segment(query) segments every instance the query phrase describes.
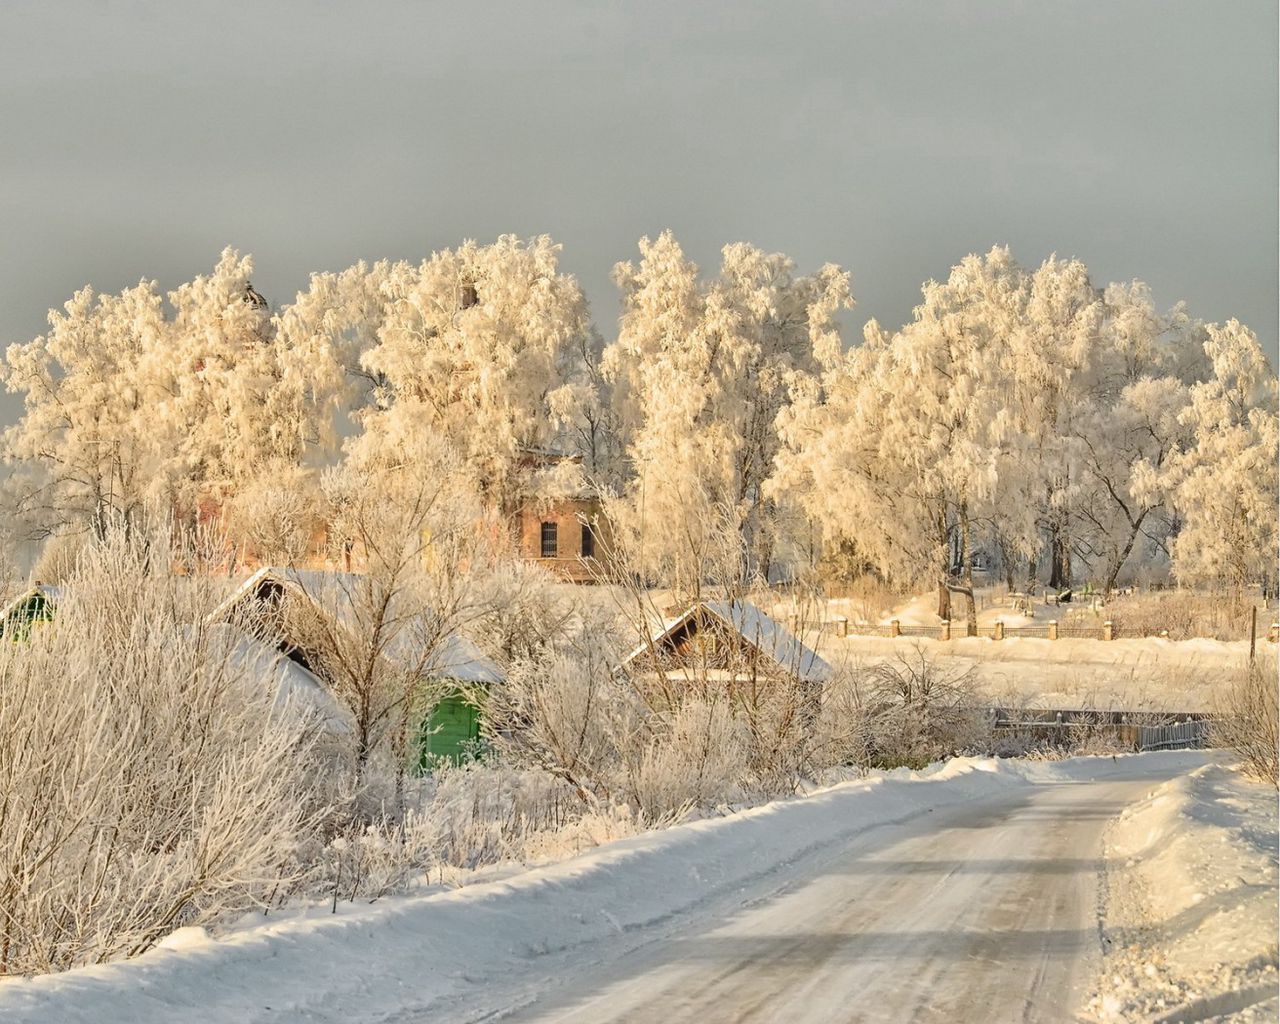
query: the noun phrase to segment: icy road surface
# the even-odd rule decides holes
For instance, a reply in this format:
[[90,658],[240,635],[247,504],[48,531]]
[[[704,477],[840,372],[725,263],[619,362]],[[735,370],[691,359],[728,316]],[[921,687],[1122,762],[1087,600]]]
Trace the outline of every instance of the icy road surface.
[[715,1022],[1053,1022],[1074,1020],[1100,963],[1100,937],[1097,907],[1103,826],[1170,772],[1149,773],[1134,762],[1138,780],[1045,784],[918,815],[907,822],[876,828],[820,858],[786,888],[712,922],[663,936],[618,959],[561,965],[566,972],[538,989],[511,993],[507,1007],[455,1019],[556,1022],[567,1024]]

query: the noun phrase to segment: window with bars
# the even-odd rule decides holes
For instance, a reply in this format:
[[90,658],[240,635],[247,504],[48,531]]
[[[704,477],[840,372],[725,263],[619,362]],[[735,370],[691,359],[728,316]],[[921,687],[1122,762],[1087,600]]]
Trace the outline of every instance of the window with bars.
[[542,522],[540,531],[541,553],[541,558],[556,558],[558,553],[558,531],[556,522]]

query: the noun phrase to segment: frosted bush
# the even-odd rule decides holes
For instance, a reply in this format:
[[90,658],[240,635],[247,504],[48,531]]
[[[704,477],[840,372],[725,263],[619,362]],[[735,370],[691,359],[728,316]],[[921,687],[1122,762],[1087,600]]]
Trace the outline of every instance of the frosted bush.
[[304,823],[301,796],[309,744],[307,722],[288,707],[275,709],[276,692],[236,659],[219,633],[202,625],[217,596],[208,580],[174,577],[165,539],[110,530],[105,540],[87,546],[58,603],[56,620],[35,626],[28,638],[0,644],[0,768],[6,783],[0,802],[0,973],[51,971],[143,952],[170,930],[270,902],[288,883],[295,869],[296,835]]
[[692,808],[709,806],[740,797],[748,774],[749,744],[743,722],[734,715],[726,697],[717,701],[694,698],[683,703],[675,712],[668,728],[656,734],[638,751],[633,771],[629,772],[623,788],[644,821],[653,822],[680,815]]
[[1254,663],[1241,670],[1222,688],[1217,704],[1212,736],[1215,744],[1232,749],[1239,755],[1248,773],[1275,786],[1280,775],[1280,708],[1277,696],[1277,659],[1274,650],[1262,650]]

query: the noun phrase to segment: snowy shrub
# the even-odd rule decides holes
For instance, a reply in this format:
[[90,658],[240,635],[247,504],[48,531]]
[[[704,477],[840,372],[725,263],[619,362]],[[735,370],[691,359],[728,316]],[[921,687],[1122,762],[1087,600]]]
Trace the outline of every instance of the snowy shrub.
[[113,531],[85,548],[52,622],[33,629],[29,638],[0,644],[0,768],[6,780],[0,803],[0,973],[44,972],[141,953],[174,928],[268,902],[294,872],[295,839],[304,817],[299,798],[309,746],[307,723],[289,707],[275,708],[276,696],[204,621],[216,597],[209,580],[172,576],[170,551],[162,538]]
[[1244,767],[1250,774],[1275,786],[1280,776],[1280,711],[1277,694],[1277,659],[1274,650],[1263,650],[1252,664],[1236,673],[1222,690],[1216,710],[1212,735],[1214,744],[1232,749],[1241,757]]
[[326,841],[309,843],[305,852],[309,869],[305,884],[307,893],[333,902],[371,901],[424,884],[462,884],[477,870],[502,863],[526,863],[558,858],[640,831],[641,824],[629,806],[602,804],[595,810],[584,812],[582,802],[567,783],[543,771],[512,767],[489,759],[455,765],[443,760],[430,776],[417,780],[403,799],[409,808],[398,818],[389,810],[380,816],[352,818],[329,832]]
[[734,715],[727,698],[718,701],[694,698],[682,703],[660,730],[656,730],[634,751],[635,759],[620,788],[637,809],[642,820],[651,823],[679,816],[690,809],[702,808],[739,798],[749,773],[749,739],[743,721]]
[[1216,592],[1205,590],[1178,589],[1116,596],[1097,613],[1083,608],[1069,611],[1062,624],[1066,626],[1083,626],[1098,628],[1103,620],[1112,621],[1116,637],[1125,638],[1168,635],[1170,640],[1186,640],[1201,637],[1227,641],[1248,639],[1252,598],[1237,591]]
[[920,643],[866,669],[861,679],[870,762],[874,767],[920,766],[941,758],[973,750],[987,751],[991,744],[990,725],[987,714],[980,706],[977,681],[973,669],[950,668],[929,657]]
[[577,615],[580,596],[567,592],[563,583],[541,566],[520,561],[510,561],[500,565],[481,582],[476,604],[482,609],[475,624],[475,632],[482,640],[487,653],[505,665],[536,655],[550,647]]

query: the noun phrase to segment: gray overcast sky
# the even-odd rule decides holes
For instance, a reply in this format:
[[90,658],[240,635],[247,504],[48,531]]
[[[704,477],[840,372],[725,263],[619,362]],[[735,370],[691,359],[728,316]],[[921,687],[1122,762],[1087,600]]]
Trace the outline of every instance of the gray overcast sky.
[[361,257],[420,257],[465,238],[548,232],[564,244],[563,266],[582,280],[603,333],[613,333],[618,301],[608,276],[614,261],[633,257],[638,237],[671,227],[694,258],[710,269],[723,242],[744,240],[792,255],[806,271],[832,260],[852,271],[858,308],[850,318],[852,340],[868,316],[896,326],[908,317],[923,279],[942,276],[965,253],[1007,242],[1026,266],[1054,251],[1086,260],[1097,283],[1137,277],[1150,282],[1161,306],[1183,298],[1205,319],[1242,318],[1275,357],[1277,328],[1277,14],[1275,0],[1212,2],[755,3],[275,3],[4,0],[0,13],[0,343],[41,332],[46,312],[86,282],[108,291],[154,276],[167,288],[211,266],[226,243],[255,255],[255,285],[276,305],[290,300],[312,270],[341,269]]

